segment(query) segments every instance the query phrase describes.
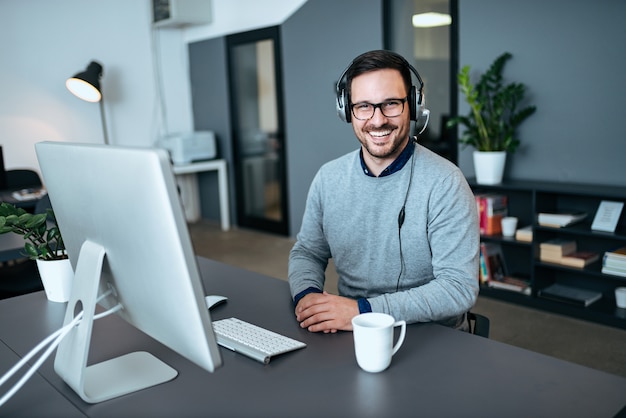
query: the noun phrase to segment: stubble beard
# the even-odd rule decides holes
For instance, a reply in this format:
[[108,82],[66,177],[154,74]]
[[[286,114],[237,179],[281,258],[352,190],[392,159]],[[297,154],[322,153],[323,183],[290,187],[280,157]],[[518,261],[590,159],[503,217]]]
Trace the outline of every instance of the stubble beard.
[[384,159],[392,157],[396,154],[404,142],[405,138],[398,136],[388,143],[383,147],[376,146],[370,142],[369,131],[375,131],[390,130],[392,134],[396,131],[398,127],[386,124],[380,127],[370,129],[364,131],[364,135],[367,138],[359,138],[360,142],[370,156],[377,159]]

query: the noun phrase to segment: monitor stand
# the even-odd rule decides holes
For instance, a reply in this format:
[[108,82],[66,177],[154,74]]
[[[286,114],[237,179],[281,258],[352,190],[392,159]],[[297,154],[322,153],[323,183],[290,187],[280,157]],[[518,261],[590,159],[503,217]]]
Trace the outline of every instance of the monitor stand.
[[87,240],[81,247],[75,273],[70,299],[67,306],[64,325],[71,323],[76,315],[83,309],[83,318],[67,335],[58,347],[54,365],[55,371],[85,402],[96,403],[144,389],[173,379],[178,375],[177,371],[147,352],[134,352],[87,367],[88,355],[92,332],[94,315],[97,303],[99,285],[106,250],[101,246]]

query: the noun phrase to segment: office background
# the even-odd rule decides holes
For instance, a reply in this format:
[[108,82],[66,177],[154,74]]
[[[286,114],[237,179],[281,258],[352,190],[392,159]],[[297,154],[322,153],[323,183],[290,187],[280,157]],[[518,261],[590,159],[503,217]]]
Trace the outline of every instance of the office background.
[[[102,131],[98,106],[80,101],[65,90],[64,79],[85,68],[92,58],[104,64],[103,86],[110,139],[115,144],[150,146],[162,132],[212,129],[217,133],[222,157],[230,159],[225,52],[225,35],[278,24],[281,30],[285,104],[290,235],[295,235],[299,228],[309,183],[320,164],[357,147],[350,125],[340,122],[334,111],[334,83],[352,57],[366,50],[382,47],[382,0],[320,0],[298,1],[212,0],[212,22],[198,27],[151,31],[151,1],[0,0],[0,44],[3,50],[0,71],[0,138],[7,168],[37,167],[33,144],[42,140],[102,142]],[[520,129],[523,146],[508,162],[507,177],[516,178],[624,185],[625,181],[623,163],[626,147],[620,115],[626,88],[621,77],[626,67],[626,29],[621,18],[626,14],[626,3],[619,0],[603,0],[590,4],[581,0],[523,1],[461,0],[459,6],[460,63],[481,72],[503,51],[510,51],[514,56],[506,68],[506,77],[526,83],[529,89],[528,96],[539,109]],[[218,219],[215,177],[205,173],[201,176],[203,217]],[[460,151],[459,165],[468,176],[473,174],[470,148]],[[161,96],[166,109],[157,106]],[[459,109],[463,114],[467,109],[462,102]]]

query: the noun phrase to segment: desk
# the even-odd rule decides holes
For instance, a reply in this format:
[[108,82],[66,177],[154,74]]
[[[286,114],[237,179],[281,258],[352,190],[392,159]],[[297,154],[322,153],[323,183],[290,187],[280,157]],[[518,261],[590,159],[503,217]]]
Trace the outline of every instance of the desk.
[[183,198],[187,220],[194,222],[200,218],[199,211],[197,173],[207,171],[217,171],[219,195],[221,224],[222,230],[228,230],[230,227],[230,215],[229,202],[228,183],[226,161],[222,159],[172,166],[173,172],[179,180],[179,185]]
[[35,209],[36,205],[40,198],[27,199],[23,200],[16,199],[13,195],[13,193],[18,190],[4,190],[0,191],[0,203],[3,202],[9,203],[17,207],[21,207],[28,211],[32,211]]
[[[86,404],[54,373],[52,358],[45,362],[39,374],[74,407],[93,417],[138,416],[166,416],[345,417],[422,416],[523,417],[538,416],[561,417],[612,417],[626,405],[626,379],[543,355],[433,324],[416,324],[408,326],[405,342],[394,358],[389,369],[379,374],[371,374],[361,371],[356,364],[351,333],[313,334],[299,328],[294,318],[287,283],[199,257],[199,262],[207,292],[229,296],[228,302],[212,310],[213,319],[235,316],[304,341],[309,347],[276,358],[265,366],[242,355],[221,348],[224,365],[213,373],[206,372],[130,326],[114,315],[95,322],[90,362],[96,362],[134,350],[146,349],[179,371],[178,377],[171,382],[98,404]],[[40,292],[0,301],[0,340],[20,357],[62,323],[65,305],[46,301],[44,293]],[[38,398],[39,393],[51,391],[38,380],[21,389],[28,394],[11,399],[0,412],[15,416],[28,416],[34,399],[40,402],[50,402],[48,413],[54,415],[58,401]]]

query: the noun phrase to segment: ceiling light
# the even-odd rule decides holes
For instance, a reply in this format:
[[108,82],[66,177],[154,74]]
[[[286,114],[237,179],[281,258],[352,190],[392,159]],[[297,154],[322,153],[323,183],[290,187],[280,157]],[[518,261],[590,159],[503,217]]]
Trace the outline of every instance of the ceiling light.
[[428,28],[442,26],[450,25],[452,21],[451,16],[447,14],[432,12],[422,13],[413,15],[412,19],[412,23],[414,27],[419,28]]

